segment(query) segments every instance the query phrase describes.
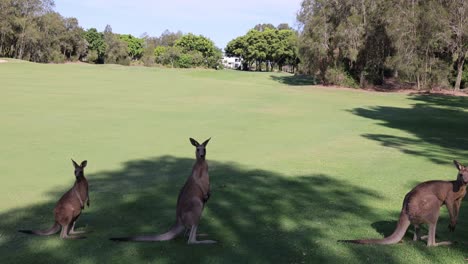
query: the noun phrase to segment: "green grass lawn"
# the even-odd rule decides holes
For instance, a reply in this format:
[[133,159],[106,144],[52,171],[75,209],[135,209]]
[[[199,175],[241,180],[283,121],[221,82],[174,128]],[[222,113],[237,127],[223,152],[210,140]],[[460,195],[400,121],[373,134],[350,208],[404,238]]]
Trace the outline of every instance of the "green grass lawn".
[[[443,208],[438,227],[438,240],[458,240],[457,246],[426,248],[424,242],[411,242],[412,230],[408,231],[403,243],[389,246],[369,246],[336,243],[339,239],[380,238],[394,231],[404,195],[417,183],[431,179],[454,180],[456,176],[453,158],[468,164],[468,98],[361,92],[308,86],[308,79],[297,79],[287,74],[199,70],[179,70],[108,65],[100,66],[81,64],[45,65],[11,61],[0,65],[0,263],[318,263],[463,263],[468,254],[468,203],[463,204],[456,232],[449,234],[447,210]],[[207,239],[219,240],[219,244],[189,246],[182,237],[173,241],[153,243],[117,243],[107,240],[112,236],[165,232],[175,220],[175,205],[178,192],[190,172],[194,157],[194,149],[189,142],[189,136],[201,140],[212,137],[207,149],[213,195],[205,208],[199,231],[210,234]],[[90,184],[91,207],[85,209],[76,225],[91,232],[85,240],[60,240],[58,236],[42,237],[21,234],[15,230],[49,228],[53,222],[53,207],[62,194],[74,183],[73,167],[70,158],[89,161],[85,172]]]

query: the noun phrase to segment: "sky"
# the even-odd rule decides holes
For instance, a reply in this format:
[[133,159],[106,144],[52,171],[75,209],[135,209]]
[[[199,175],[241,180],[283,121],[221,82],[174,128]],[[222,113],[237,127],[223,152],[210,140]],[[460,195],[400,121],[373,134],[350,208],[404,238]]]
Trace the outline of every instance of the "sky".
[[300,7],[301,0],[197,0],[97,0],[55,0],[55,10],[65,17],[76,17],[82,27],[86,29],[93,27],[102,32],[107,24],[111,25],[113,32],[121,34],[131,34],[139,38],[144,32],[151,36],[158,36],[166,29],[174,32],[179,30],[183,32],[206,36],[215,42],[216,46],[223,49],[230,40],[242,35],[259,23],[270,23],[276,26],[281,23],[286,23],[297,29],[296,14]]

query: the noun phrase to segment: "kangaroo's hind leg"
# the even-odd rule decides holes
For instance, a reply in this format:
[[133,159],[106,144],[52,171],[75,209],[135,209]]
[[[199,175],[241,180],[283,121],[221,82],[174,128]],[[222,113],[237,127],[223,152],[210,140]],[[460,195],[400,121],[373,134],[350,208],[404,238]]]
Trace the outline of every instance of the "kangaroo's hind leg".
[[435,213],[429,217],[429,231],[428,235],[427,246],[433,246],[450,245],[453,243],[449,241],[445,241],[437,243],[436,242],[436,237],[435,239],[436,231],[436,230],[439,214],[438,210],[437,213]]
[[421,239],[420,232],[420,226],[418,224],[414,224],[414,230],[413,241],[417,241]]
[[[73,220],[76,220],[71,217],[70,216],[69,221],[64,221],[61,223],[62,229],[60,237],[63,239],[82,239],[86,237],[76,236],[70,233],[70,229],[71,230],[73,226],[75,221]],[[65,220],[64,218],[63,220]]]
[[203,209],[203,204],[201,201],[194,199],[196,200],[192,200],[191,207],[187,212],[183,214],[182,219],[186,226],[191,226],[190,231],[189,238],[187,243],[190,244],[203,244],[216,243],[216,241],[210,240],[197,241],[197,230],[200,220]]
[[197,225],[193,225],[191,228],[189,237],[188,242],[188,244],[210,244],[217,243],[217,241],[211,240],[197,240],[196,238],[197,234],[196,234],[198,226]]
[[76,216],[72,222],[71,227],[69,231],[70,236],[71,235],[74,235],[86,233],[86,231],[75,231],[75,225],[77,220],[79,216],[78,214],[77,218]]
[[435,236],[436,231],[436,227],[437,223],[431,223],[429,226],[429,235],[428,239],[427,246],[437,246],[450,245],[453,243],[449,241],[445,241],[436,243]]
[[71,235],[75,235],[82,234],[86,233],[86,231],[76,231],[74,230],[76,222],[75,220],[71,225],[71,227],[69,231],[70,236]]

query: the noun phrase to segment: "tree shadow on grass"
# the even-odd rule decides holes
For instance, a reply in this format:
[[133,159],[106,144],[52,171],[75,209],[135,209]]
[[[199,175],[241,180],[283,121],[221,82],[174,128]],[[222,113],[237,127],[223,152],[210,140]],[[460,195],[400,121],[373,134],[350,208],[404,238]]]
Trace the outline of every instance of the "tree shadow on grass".
[[441,95],[436,94],[430,95],[424,95],[419,94],[412,96],[411,99],[419,102],[424,104],[428,106],[437,107],[447,107],[451,109],[460,110],[464,110],[468,109],[468,96],[459,96],[445,95],[441,94]]
[[468,153],[468,121],[468,111],[468,98],[462,97],[439,96],[425,95],[417,95],[409,98],[418,102],[410,108],[404,108],[384,106],[377,106],[369,108],[361,108],[353,109],[351,113],[367,118],[379,120],[381,125],[391,128],[406,131],[415,137],[405,137],[388,134],[364,134],[363,137],[380,142],[384,146],[395,148],[405,153],[412,155],[422,156],[436,163],[447,163],[454,159],[465,160]]
[[[368,258],[362,252],[346,256],[333,254],[316,241],[326,241],[344,249],[348,245],[336,245],[336,238],[329,239],[329,230],[348,217],[359,219],[377,216],[364,204],[367,199],[380,199],[380,195],[361,187],[354,186],[326,175],[305,175],[294,177],[287,177],[271,171],[243,168],[240,164],[209,161],[212,186],[212,196],[205,209],[200,226],[199,233],[209,233],[208,239],[219,240],[217,245],[186,245],[186,238],[179,238],[173,241],[149,243],[120,243],[109,241],[109,237],[139,234],[151,234],[165,232],[175,220],[175,207],[177,195],[187,176],[193,163],[192,159],[163,156],[154,158],[126,162],[121,170],[101,172],[89,175],[91,207],[86,209],[77,223],[78,228],[87,225],[86,230],[91,231],[84,240],[60,240],[57,235],[46,237],[30,236],[15,231],[19,229],[37,229],[50,227],[53,221],[52,212],[55,203],[65,190],[54,190],[48,193],[49,202],[16,209],[0,214],[0,263],[136,263],[140,262],[175,263],[293,263],[309,263],[317,261],[340,262],[351,259],[358,263]],[[390,263],[394,262],[391,254],[385,251],[381,253]]]
[[315,85],[319,83],[317,81],[314,77],[310,76],[303,75],[299,75],[281,76],[271,75],[270,78],[275,81],[279,82],[283,84],[294,86],[295,86]]

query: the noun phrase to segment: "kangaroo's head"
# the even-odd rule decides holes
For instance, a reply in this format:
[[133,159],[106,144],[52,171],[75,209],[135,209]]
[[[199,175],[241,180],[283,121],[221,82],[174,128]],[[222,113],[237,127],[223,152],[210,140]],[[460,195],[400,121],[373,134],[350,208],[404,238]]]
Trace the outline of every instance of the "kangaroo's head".
[[210,140],[211,138],[208,139],[201,144],[198,143],[195,139],[191,138],[190,137],[190,141],[192,145],[196,147],[196,152],[195,152],[197,161],[198,160],[204,160],[206,156],[206,146]]
[[87,163],[87,161],[86,160],[82,161],[81,165],[79,165],[72,159],[73,164],[75,169],[74,173],[76,178],[83,177],[84,177],[84,168],[86,167]]
[[458,170],[458,177],[457,175],[458,180],[462,180],[465,184],[468,183],[468,168],[459,163],[459,162],[455,160],[453,161],[455,166]]

